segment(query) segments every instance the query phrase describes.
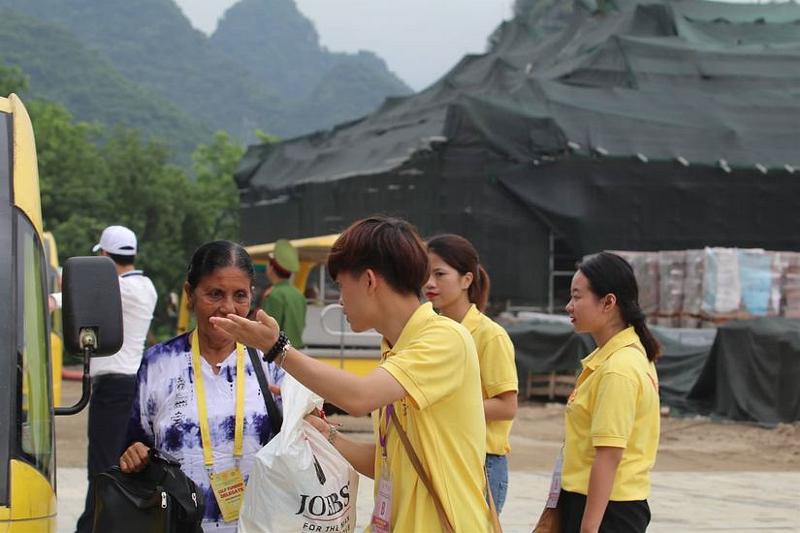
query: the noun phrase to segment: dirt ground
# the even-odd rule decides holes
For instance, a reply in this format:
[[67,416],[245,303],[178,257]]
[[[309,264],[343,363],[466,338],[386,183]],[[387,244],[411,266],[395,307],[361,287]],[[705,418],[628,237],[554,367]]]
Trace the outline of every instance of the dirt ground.
[[[736,471],[787,472],[800,472],[800,424],[783,425],[770,429],[747,424],[722,422],[700,417],[690,418],[662,417],[661,439],[655,471],[672,471],[723,472]],[[543,472],[551,469],[563,437],[563,405],[555,403],[526,403],[521,405],[512,431],[510,465],[512,471]],[[59,467],[86,467],[86,431],[87,409],[80,414],[56,419],[57,459]],[[357,419],[346,416],[333,417],[343,424],[343,430],[363,439],[371,439],[372,426],[368,416]],[[80,395],[80,382],[64,381],[64,402],[74,403]]]
[[[800,424],[784,425],[771,429],[746,424],[715,421],[704,417],[681,418],[661,417],[661,437],[655,471],[800,471]],[[549,470],[563,438],[563,405],[525,403],[520,410],[512,431],[510,465],[512,470]]]

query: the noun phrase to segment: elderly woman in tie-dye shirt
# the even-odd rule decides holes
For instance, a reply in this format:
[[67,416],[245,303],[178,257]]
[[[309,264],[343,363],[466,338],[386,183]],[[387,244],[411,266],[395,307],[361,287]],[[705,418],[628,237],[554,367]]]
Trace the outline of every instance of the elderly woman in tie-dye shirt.
[[[273,437],[273,432],[259,384],[246,350],[223,331],[211,325],[209,318],[233,313],[246,317],[250,306],[254,272],[251,259],[243,247],[228,241],[215,241],[202,246],[193,254],[184,287],[197,322],[197,329],[150,348],[144,355],[138,375],[137,396],[133,404],[128,434],[129,445],[120,459],[120,467],[125,473],[141,470],[146,465],[149,446],[165,452],[179,459],[184,471],[203,490],[206,509],[203,524],[204,531],[236,532],[236,519],[221,511],[211,480],[221,472],[232,471],[246,480],[252,467],[254,454]],[[263,362],[260,351],[259,358],[271,388],[275,393],[285,373],[272,363]]]

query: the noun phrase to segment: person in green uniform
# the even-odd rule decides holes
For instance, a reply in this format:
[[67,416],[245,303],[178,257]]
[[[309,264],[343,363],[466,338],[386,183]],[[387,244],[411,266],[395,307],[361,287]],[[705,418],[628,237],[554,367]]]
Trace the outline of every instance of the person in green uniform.
[[305,326],[306,310],[306,301],[304,296],[299,290],[289,283],[290,276],[299,269],[299,260],[297,251],[286,239],[276,240],[274,254],[270,257],[267,267],[266,274],[271,286],[262,304],[262,308],[279,323],[280,329],[284,331],[293,346],[303,347],[302,334]]

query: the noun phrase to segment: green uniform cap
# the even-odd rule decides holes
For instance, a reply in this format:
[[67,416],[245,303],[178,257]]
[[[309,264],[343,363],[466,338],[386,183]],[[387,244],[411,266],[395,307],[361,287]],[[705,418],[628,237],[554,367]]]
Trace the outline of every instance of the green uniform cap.
[[299,261],[298,254],[295,248],[291,245],[289,241],[281,238],[280,240],[276,241],[274,249],[274,258],[280,267],[289,272],[293,273],[299,271]]

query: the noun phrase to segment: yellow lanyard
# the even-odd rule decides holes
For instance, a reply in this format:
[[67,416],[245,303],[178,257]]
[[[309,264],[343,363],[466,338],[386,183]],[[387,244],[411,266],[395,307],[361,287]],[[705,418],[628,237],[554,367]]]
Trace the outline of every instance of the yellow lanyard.
[[[198,333],[196,328],[191,336],[192,361],[198,416],[198,421],[200,428],[204,458],[204,463],[207,469],[211,469],[213,465],[213,454],[209,428],[207,408],[204,385],[201,367]],[[242,457],[243,445],[244,401],[244,348],[242,344],[236,343],[236,392],[235,415],[234,446],[234,456],[237,460]]]

